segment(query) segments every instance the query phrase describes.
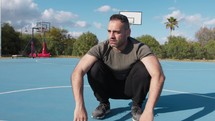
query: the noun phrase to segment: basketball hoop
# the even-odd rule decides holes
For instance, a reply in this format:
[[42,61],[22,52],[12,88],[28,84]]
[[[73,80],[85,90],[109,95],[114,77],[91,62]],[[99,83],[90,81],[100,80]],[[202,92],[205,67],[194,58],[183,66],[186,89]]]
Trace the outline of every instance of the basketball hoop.
[[138,12],[128,11],[121,11],[118,13],[126,16],[127,16],[128,19],[130,24],[133,25],[141,25],[142,23],[142,12]]
[[41,32],[44,33],[42,32],[47,32],[47,29],[44,27],[38,27],[37,32]]
[[37,22],[36,27],[37,25],[38,31],[39,32],[43,32],[41,33],[46,32],[50,30],[50,22]]

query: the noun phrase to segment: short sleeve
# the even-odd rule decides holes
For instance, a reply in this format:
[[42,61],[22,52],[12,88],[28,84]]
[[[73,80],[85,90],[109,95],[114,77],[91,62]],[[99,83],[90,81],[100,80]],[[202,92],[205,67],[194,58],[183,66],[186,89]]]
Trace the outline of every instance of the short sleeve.
[[103,54],[102,54],[104,50],[104,42],[102,42],[92,47],[87,53],[87,54],[97,57],[95,58],[101,59]]
[[149,47],[149,46],[141,43],[139,46],[139,48],[137,52],[137,55],[140,60],[145,57],[154,53],[152,51]]

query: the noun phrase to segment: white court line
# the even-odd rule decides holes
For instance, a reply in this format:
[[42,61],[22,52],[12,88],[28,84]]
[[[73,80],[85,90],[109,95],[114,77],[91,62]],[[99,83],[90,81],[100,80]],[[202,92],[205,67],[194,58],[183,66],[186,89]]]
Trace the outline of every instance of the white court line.
[[75,64],[69,64],[63,63],[49,62],[43,62],[39,60],[35,60],[36,63],[41,64],[43,64],[47,65],[45,64],[50,65],[56,65],[69,66],[75,66]]
[[[14,93],[25,92],[30,91],[43,90],[52,89],[65,88],[71,88],[71,86],[49,86],[51,87],[46,87],[32,88],[25,89],[15,90],[3,92],[0,92],[0,95],[9,94]],[[84,87],[91,87],[88,85],[84,85]]]
[[[49,86],[51,87],[46,87],[32,88],[25,89],[15,90],[3,92],[0,92],[0,95],[15,93],[24,92],[30,91],[43,90],[52,89],[67,88],[71,88],[71,86]],[[170,92],[182,94],[187,94],[196,96],[205,98],[214,99],[215,99],[215,97],[207,96],[199,94],[189,92],[179,91],[175,90],[163,89],[163,91],[168,92]],[[84,87],[90,87],[90,85],[84,85]]]
[[187,94],[196,96],[201,97],[212,99],[215,99],[215,97],[208,96],[200,94],[188,92],[180,91],[173,90],[163,89],[163,91],[176,93],[181,94]]
[[45,87],[35,88],[23,89],[10,91],[2,92],[0,92],[0,95],[8,94],[15,93],[24,92],[31,91],[42,90],[53,89],[62,88],[66,88],[70,87],[71,89],[71,86],[53,86],[51,87]]

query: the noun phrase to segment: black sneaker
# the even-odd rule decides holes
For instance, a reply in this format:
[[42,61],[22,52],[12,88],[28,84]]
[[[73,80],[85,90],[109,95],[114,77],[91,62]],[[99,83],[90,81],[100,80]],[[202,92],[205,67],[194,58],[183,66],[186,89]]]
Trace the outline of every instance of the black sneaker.
[[139,121],[140,115],[141,117],[142,111],[141,106],[134,106],[134,104],[131,108],[132,120],[135,121]]
[[103,119],[104,118],[106,114],[110,112],[110,104],[109,103],[105,104],[107,103],[100,103],[98,107],[96,108],[92,114],[92,118],[99,119]]

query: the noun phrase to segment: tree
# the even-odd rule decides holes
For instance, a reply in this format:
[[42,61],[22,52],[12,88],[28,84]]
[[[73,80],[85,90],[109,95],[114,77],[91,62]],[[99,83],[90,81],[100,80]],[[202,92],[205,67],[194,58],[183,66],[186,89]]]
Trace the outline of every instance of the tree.
[[65,41],[67,38],[67,36],[66,36],[68,32],[66,31],[68,30],[63,29],[55,28],[57,27],[52,27],[49,32],[48,31],[46,35],[47,37],[47,48],[53,56],[54,55],[62,55],[64,51],[66,45]]
[[158,41],[153,37],[149,35],[144,35],[140,37],[135,38],[138,40],[149,46],[154,53],[159,57],[161,57],[161,47]]
[[67,55],[72,55],[74,43],[76,42],[76,39],[74,38],[68,38],[65,40],[65,44],[64,53],[62,54]]
[[175,26],[178,27],[178,22],[176,18],[172,17],[166,19],[169,21],[165,23],[166,25],[166,29],[170,29],[170,36],[172,36],[172,31],[175,30]]
[[208,42],[204,47],[207,53],[207,57],[205,58],[210,59],[215,59],[215,40],[209,40]]
[[87,53],[88,50],[95,45],[98,44],[98,40],[96,36],[97,35],[92,34],[94,33],[86,32],[88,33],[84,33],[75,41],[73,49],[73,55],[76,56],[82,56]]
[[13,27],[7,23],[4,23],[1,29],[2,31],[2,55],[6,55],[9,56],[7,55],[19,54],[19,53],[21,50],[19,35],[19,33],[15,31]]
[[199,42],[189,42],[190,49],[189,54],[190,52],[190,56],[189,59],[201,59],[205,58],[206,52],[205,54],[206,50],[205,52],[204,49]]
[[[20,33],[20,36],[19,37],[21,41],[21,53],[20,54],[24,56],[29,56],[29,54],[31,51],[31,42],[32,36],[33,35],[29,34]],[[38,40],[34,38],[34,43],[36,51],[37,51],[37,48],[39,44]]]
[[190,55],[189,50],[190,50],[189,45],[185,38],[183,37],[177,36],[179,37],[171,36],[168,38],[168,42],[166,43],[165,44],[165,48],[167,56],[174,59],[180,59],[189,58]]
[[215,40],[215,28],[211,29],[206,28],[208,27],[203,27],[201,28],[200,29],[200,30],[196,32],[195,36],[198,40],[199,43],[203,46],[205,46],[209,40]]

